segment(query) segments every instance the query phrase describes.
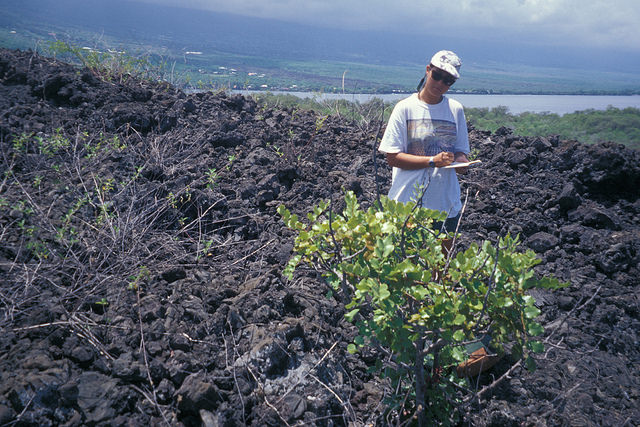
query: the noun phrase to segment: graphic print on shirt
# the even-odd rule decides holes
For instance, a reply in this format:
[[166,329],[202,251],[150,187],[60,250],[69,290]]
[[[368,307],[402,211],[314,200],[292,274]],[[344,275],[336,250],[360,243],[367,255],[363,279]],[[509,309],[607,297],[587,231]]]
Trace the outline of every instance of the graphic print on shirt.
[[457,134],[455,122],[443,120],[433,120],[429,118],[422,118],[420,119],[411,119],[407,120],[407,139],[408,143],[407,152],[411,154],[425,156],[434,156],[443,151],[453,152]]

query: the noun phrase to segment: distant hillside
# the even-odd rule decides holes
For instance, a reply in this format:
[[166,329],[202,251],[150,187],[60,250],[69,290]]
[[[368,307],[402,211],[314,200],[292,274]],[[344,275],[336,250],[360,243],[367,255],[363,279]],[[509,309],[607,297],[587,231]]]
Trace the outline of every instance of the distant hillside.
[[131,1],[63,0],[52,2],[44,0],[4,0],[0,5],[0,46],[20,49],[33,48],[45,53],[48,41],[58,39],[97,49],[116,48],[137,55],[153,55],[172,66],[174,73],[192,85],[235,86],[239,88],[295,88],[303,90],[340,91],[344,80],[344,90],[352,92],[412,91],[426,66],[426,59],[432,52],[445,46],[458,51],[464,60],[464,77],[453,87],[456,91],[476,93],[640,93],[640,62],[622,56],[616,63],[628,73],[612,73],[593,63],[593,55],[534,47],[510,46],[489,46],[478,41],[439,37],[425,41],[406,34],[396,34],[371,31],[336,30],[240,16],[145,4]]

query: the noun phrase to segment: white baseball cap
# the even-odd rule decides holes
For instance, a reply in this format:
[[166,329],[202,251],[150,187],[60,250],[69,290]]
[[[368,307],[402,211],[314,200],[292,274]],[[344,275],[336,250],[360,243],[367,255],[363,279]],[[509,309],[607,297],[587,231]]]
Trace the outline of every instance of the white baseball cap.
[[434,55],[431,59],[430,63],[434,66],[445,71],[450,74],[457,79],[460,75],[459,71],[462,63],[460,59],[454,52],[446,50],[441,50]]

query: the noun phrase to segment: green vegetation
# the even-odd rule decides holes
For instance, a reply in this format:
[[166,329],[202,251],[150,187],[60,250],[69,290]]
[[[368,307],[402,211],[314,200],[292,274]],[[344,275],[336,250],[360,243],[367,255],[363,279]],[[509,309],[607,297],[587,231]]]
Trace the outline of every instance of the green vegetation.
[[170,74],[172,82],[174,70],[169,71],[167,63],[161,58],[148,55],[139,56],[130,54],[125,51],[121,51],[109,49],[103,51],[87,47],[79,47],[69,42],[57,40],[49,43],[45,50],[47,54],[65,61],[81,65],[89,70],[101,80],[122,83],[131,78],[157,80],[166,80]]
[[544,345],[536,338],[542,334],[544,328],[534,320],[540,313],[533,298],[525,292],[532,288],[557,289],[565,285],[552,278],[536,278],[532,267],[540,262],[533,251],[517,252],[518,239],[507,235],[495,246],[486,240],[480,247],[474,243],[465,251],[445,253],[442,247],[443,240],[450,236],[436,233],[432,228],[433,221],[444,221],[446,213],[417,207],[414,203],[404,204],[382,197],[380,209],[361,210],[353,192],[346,192],[346,206],[341,214],[333,213],[330,203],[322,202],[308,214],[309,225],[302,223],[282,205],[278,210],[286,225],[298,233],[295,243],[294,254],[285,271],[290,278],[301,263],[322,272],[333,290],[346,305],[346,319],[356,324],[358,332],[348,350],[353,353],[368,348],[374,348],[379,356],[371,369],[387,380],[394,394],[388,404],[400,414],[414,414],[419,426],[432,425],[435,419],[447,425],[459,421],[457,409],[475,397],[474,385],[467,379],[458,377],[456,368],[467,356],[464,348],[489,336],[500,354],[508,347],[515,360],[523,360],[526,367],[532,371],[536,366],[534,355],[544,352]]
[[546,136],[556,134],[565,139],[573,139],[585,143],[595,143],[601,141],[610,141],[623,144],[634,149],[640,149],[640,109],[630,107],[623,109],[610,107],[605,110],[595,110],[591,109],[563,115],[547,113],[533,113],[527,112],[515,115],[509,113],[506,107],[489,108],[474,108],[466,109],[467,119],[479,129],[494,131],[503,126],[513,129],[515,134],[525,136]]
[[287,108],[297,110],[311,110],[317,112],[319,115],[316,125],[316,132],[320,130],[324,122],[329,115],[335,115],[344,119],[358,123],[370,123],[374,120],[387,119],[393,106],[387,102],[386,104],[379,98],[374,98],[364,103],[348,101],[344,99],[328,100],[319,100],[316,98],[301,98],[297,96],[288,94],[280,95],[275,95],[269,92],[256,92],[251,95],[255,100],[265,108]]
[[[477,129],[494,131],[503,126],[512,129],[515,134],[523,136],[541,136],[558,135],[562,138],[576,140],[587,144],[603,141],[609,141],[622,144],[634,149],[640,149],[640,109],[630,107],[622,109],[610,107],[605,110],[595,110],[591,109],[563,115],[548,113],[535,113],[527,112],[516,115],[509,113],[506,106],[491,108],[465,108],[466,117]],[[342,100],[319,100],[315,98],[300,98],[293,95],[275,95],[268,92],[260,92],[252,95],[261,105],[268,107],[313,110],[323,115],[332,114],[360,123],[369,123],[382,117],[385,123],[393,107],[393,103],[384,103],[380,98],[374,98],[365,103]]]
[[[36,135],[29,133],[23,133],[12,138],[11,149],[7,157],[11,159],[11,167],[5,172],[6,182],[16,182],[16,189],[26,194],[25,201],[10,207],[21,216],[17,225],[23,230],[24,246],[32,257],[42,260],[58,257],[67,252],[79,242],[80,230],[87,226],[97,228],[108,225],[113,232],[117,232],[117,226],[113,224],[113,213],[111,196],[115,192],[116,184],[113,178],[92,177],[91,182],[87,181],[75,192],[70,192],[67,201],[70,207],[63,209],[66,213],[60,217],[45,221],[40,218],[44,215],[38,206],[33,203],[33,197],[27,193],[27,186],[17,182],[13,167],[18,164],[27,169],[32,170],[30,183],[35,194],[39,194],[42,182],[56,182],[67,192],[71,186],[68,182],[70,173],[61,171],[61,167],[70,156],[79,164],[90,164],[96,157],[103,158],[111,153],[123,150],[126,146],[120,142],[117,136],[109,138],[102,133],[95,137],[90,137],[88,133],[80,131],[73,137],[66,135],[61,127],[48,134]],[[96,213],[93,224],[88,224],[78,219],[79,214],[83,213],[88,207]],[[78,171],[83,169],[78,165]]]

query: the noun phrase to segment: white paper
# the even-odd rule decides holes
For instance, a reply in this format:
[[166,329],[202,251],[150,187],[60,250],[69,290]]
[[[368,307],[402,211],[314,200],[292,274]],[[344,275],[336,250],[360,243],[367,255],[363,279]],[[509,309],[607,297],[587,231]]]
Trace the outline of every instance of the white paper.
[[454,162],[447,166],[442,167],[444,168],[457,168],[466,167],[474,164],[481,163],[481,161],[479,160],[473,160],[475,161],[465,162]]

